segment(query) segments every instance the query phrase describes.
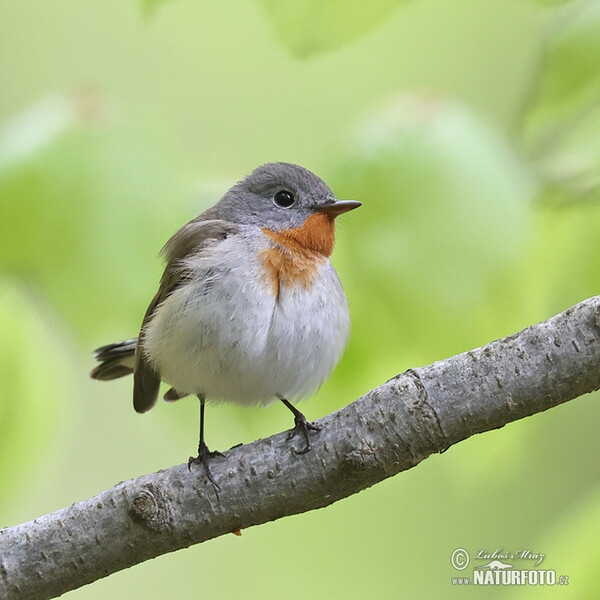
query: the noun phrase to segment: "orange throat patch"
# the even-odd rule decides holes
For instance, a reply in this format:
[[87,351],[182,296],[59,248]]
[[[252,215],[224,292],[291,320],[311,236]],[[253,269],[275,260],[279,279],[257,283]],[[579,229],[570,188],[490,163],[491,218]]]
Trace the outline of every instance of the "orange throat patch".
[[278,299],[282,287],[292,287],[299,284],[306,289],[312,284],[319,268],[327,259],[333,251],[335,229],[335,217],[320,213],[316,213],[310,216],[301,227],[281,230],[276,232],[267,228],[263,228],[263,233],[274,242],[275,246],[261,252],[260,259],[264,267],[274,294]]

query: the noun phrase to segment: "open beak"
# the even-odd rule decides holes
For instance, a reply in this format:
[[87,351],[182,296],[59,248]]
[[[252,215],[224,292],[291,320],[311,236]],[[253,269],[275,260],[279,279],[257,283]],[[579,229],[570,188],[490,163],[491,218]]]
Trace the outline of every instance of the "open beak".
[[331,215],[336,216],[360,207],[362,204],[361,202],[353,200],[335,200],[329,204],[323,205],[318,207],[317,211],[320,212]]

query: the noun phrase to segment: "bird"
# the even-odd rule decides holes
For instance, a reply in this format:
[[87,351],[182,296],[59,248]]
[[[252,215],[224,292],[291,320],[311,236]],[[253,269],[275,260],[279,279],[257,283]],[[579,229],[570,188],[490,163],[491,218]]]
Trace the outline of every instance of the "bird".
[[198,454],[187,461],[190,471],[193,464],[202,465],[210,482],[219,489],[208,460],[224,454],[208,449],[204,433],[206,400],[231,402],[243,405],[265,406],[279,399],[294,415],[294,426],[288,437],[303,436],[304,448],[291,450],[300,455],[311,450],[310,432],[321,428],[308,420],[293,404],[311,395],[327,380],[340,359],[349,340],[350,322],[348,303],[339,278],[330,260],[334,245],[336,217],[362,205],[357,200],[339,200],[321,178],[301,166],[283,162],[265,163],[230,188],[216,204],[183,226],[167,241],[161,252],[166,264],[158,289],[145,314],[138,337],[100,347],[93,354],[99,363],[89,374],[96,380],[110,380],[133,374],[133,405],[138,414],[150,410],[157,401],[161,381],[169,385],[163,400],[171,402],[192,394],[200,400],[200,424]]

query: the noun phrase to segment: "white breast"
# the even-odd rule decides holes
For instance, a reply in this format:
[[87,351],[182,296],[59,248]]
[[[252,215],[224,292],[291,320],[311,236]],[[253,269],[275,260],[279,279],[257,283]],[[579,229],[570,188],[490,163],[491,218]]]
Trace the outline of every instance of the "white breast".
[[[306,288],[301,285],[282,286],[276,298],[257,257],[257,235],[233,236],[198,256],[190,264],[194,279],[175,290],[157,310],[146,330],[144,347],[149,358],[164,380],[181,393],[201,394],[210,399],[231,401],[246,404],[269,403],[279,394],[291,400],[309,396],[326,380],[339,360],[348,340],[350,322],[347,302],[339,279],[329,260],[323,259],[311,286]],[[263,245],[267,243],[264,236],[259,239]]]

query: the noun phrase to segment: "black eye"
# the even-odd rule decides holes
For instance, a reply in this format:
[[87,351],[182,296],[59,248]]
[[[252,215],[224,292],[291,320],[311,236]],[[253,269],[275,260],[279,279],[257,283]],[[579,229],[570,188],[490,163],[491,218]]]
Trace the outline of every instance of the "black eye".
[[292,193],[286,190],[282,190],[275,193],[274,200],[277,205],[284,208],[289,208],[294,202],[294,197]]

